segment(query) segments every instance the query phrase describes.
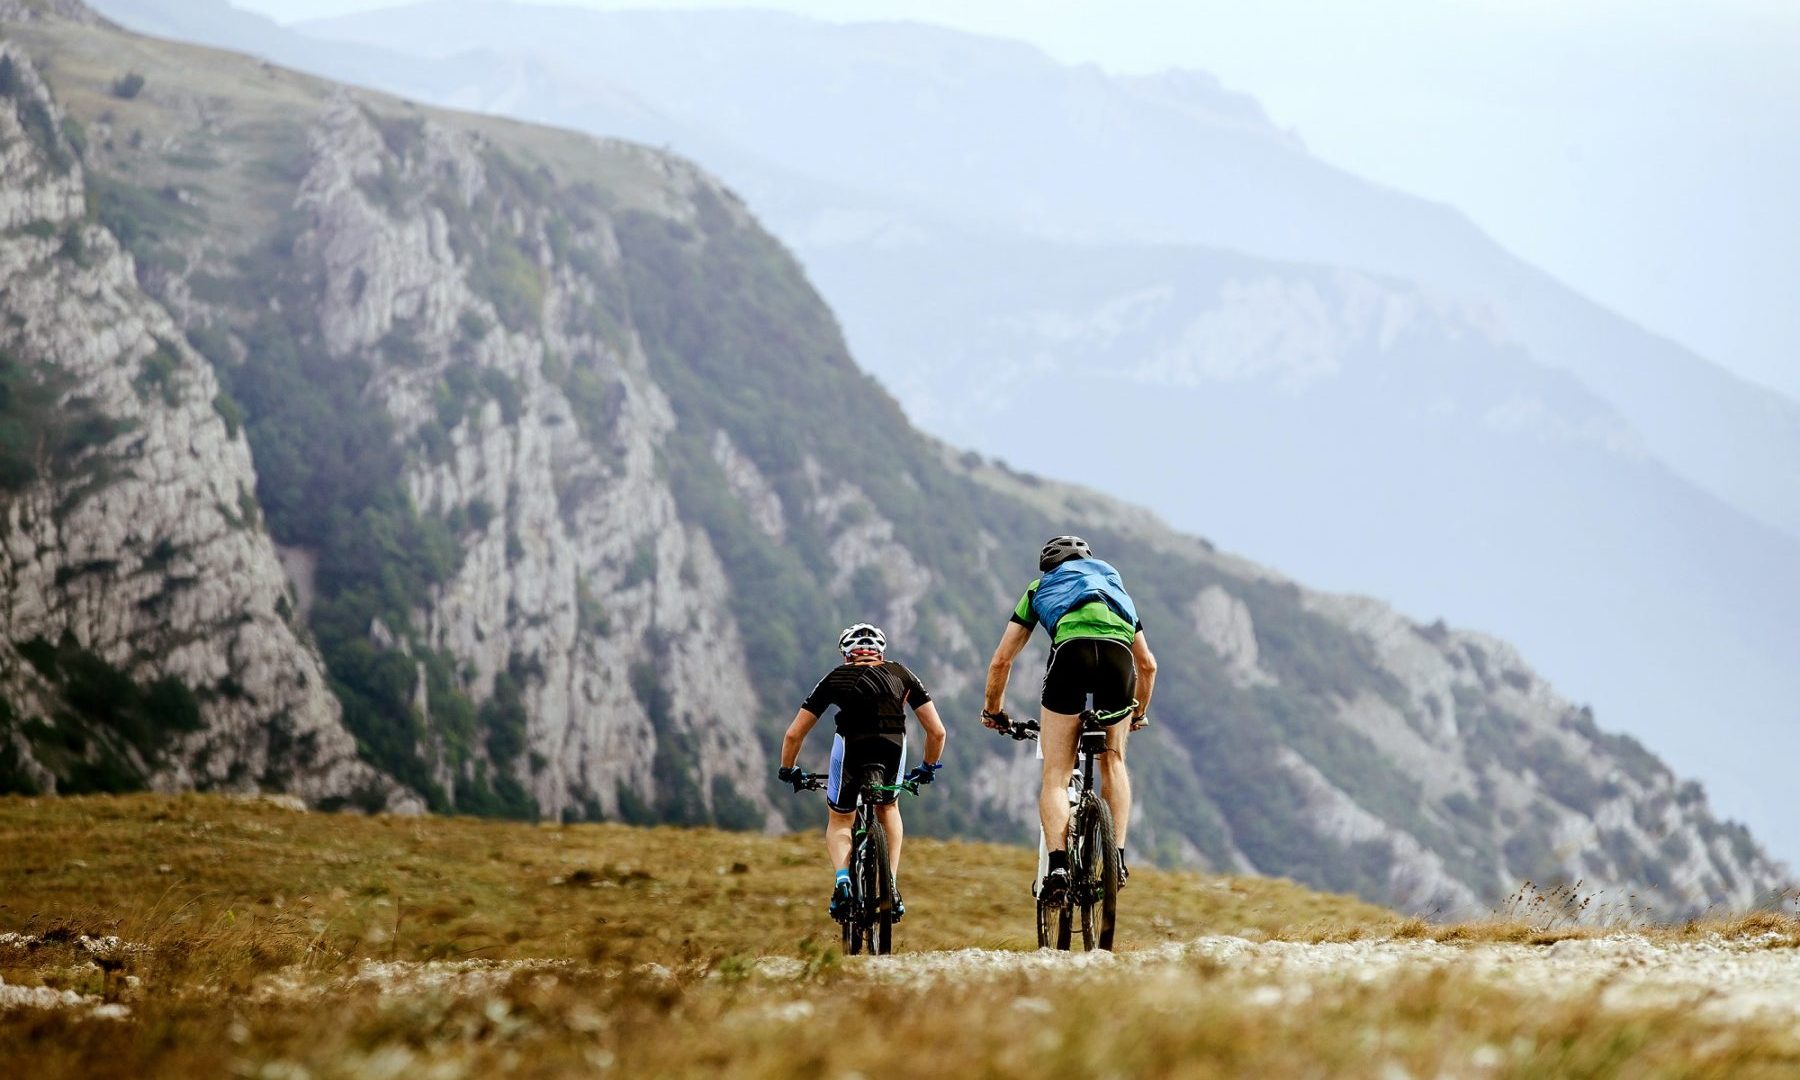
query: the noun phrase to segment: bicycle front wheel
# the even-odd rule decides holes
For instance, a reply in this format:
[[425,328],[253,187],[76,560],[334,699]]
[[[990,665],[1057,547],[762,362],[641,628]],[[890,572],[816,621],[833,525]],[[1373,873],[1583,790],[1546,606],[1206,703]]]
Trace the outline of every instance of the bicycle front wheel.
[[1083,945],[1085,950],[1113,950],[1118,888],[1118,852],[1113,820],[1108,804],[1090,792],[1084,795],[1083,804],[1078,811],[1081,863],[1075,874],[1075,891],[1079,894]]

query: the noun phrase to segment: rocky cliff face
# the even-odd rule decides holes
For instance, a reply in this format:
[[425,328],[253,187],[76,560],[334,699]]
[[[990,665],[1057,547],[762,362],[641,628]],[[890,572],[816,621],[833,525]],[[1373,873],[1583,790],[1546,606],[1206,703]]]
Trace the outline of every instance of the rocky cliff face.
[[[1527,879],[1575,879],[1663,912],[1752,903],[1782,878],[1742,830],[1721,824],[1654,759],[1557,697],[1498,641],[1406,621],[1377,603],[1312,593],[1099,496],[1027,477],[925,440],[847,356],[836,326],[791,259],[728,191],[687,164],[642,148],[416,108],[213,53],[200,65],[187,49],[51,19],[9,28],[33,54],[55,54],[57,92],[80,122],[80,145],[7,132],[5,190],[8,305],[27,304],[0,343],[67,375],[58,414],[98,423],[32,459],[31,481],[8,498],[6,722],[19,773],[64,786],[72,773],[55,747],[99,726],[90,701],[52,678],[100,656],[134,687],[111,728],[154,732],[132,765],[158,783],[295,789],[312,799],[396,800],[394,784],[436,809],[777,827],[813,814],[770,784],[773,744],[798,699],[830,663],[836,628],[861,617],[879,620],[953,720],[952,774],[909,814],[936,831],[1028,837],[1035,762],[970,725],[985,657],[1045,535],[1076,528],[1125,568],[1163,662],[1154,729],[1135,743],[1134,849],[1167,862],[1277,873],[1426,911],[1480,912]],[[124,47],[145,79],[139,95],[108,93]],[[313,757],[282,749],[305,716]],[[1030,653],[1012,704],[1028,701]]]
[[83,171],[60,114],[22,49],[0,41],[0,377],[4,379],[6,485],[0,500],[0,761],[9,785],[49,791],[128,787],[292,790],[315,802],[348,799],[401,809],[418,802],[359,759],[317,658],[290,626],[287,586],[254,501],[255,475],[242,433],[218,408],[218,380],[165,313],[138,290],[131,256],[88,217]]
[[[1399,685],[1398,695],[1359,695],[1338,701],[1337,720],[1358,732],[1421,784],[1417,795],[1455,839],[1396,862],[1391,881],[1398,895],[1456,897],[1463,909],[1484,896],[1480,881],[1581,881],[1606,915],[1630,912],[1641,889],[1646,908],[1667,910],[1669,897],[1697,906],[1752,904],[1779,876],[1740,826],[1721,824],[1706,811],[1698,785],[1681,783],[1665,765],[1630,739],[1599,731],[1589,710],[1571,705],[1534,674],[1511,646],[1485,635],[1411,623],[1384,606],[1364,598],[1309,594],[1304,604],[1369,642],[1377,662]],[[1322,792],[1307,804],[1326,830],[1350,840],[1383,838],[1399,852],[1407,844],[1338,793]],[[1497,846],[1501,858],[1492,862],[1478,854]]]
[[[619,247],[602,214],[579,232],[513,187],[502,157],[479,137],[421,121],[397,153],[362,106],[339,97],[315,119],[296,205],[308,224],[294,238],[294,256],[317,267],[317,323],[331,356],[368,356],[375,374],[365,392],[385,408],[401,441],[440,448],[408,460],[402,481],[421,514],[469,522],[460,540],[461,566],[415,615],[414,640],[452,655],[463,668],[462,691],[485,702],[508,667],[531,671],[520,687],[522,710],[531,718],[516,777],[540,812],[621,814],[621,792],[655,803],[671,794],[658,788],[657,756],[679,742],[700,814],[726,817],[725,799],[744,824],[760,824],[768,809],[754,730],[758,712],[737,627],[727,615],[727,581],[705,533],[682,521],[657,457],[676,420],[637,343],[584,320],[619,274]],[[516,275],[503,288],[527,291],[530,307],[509,291],[497,302],[474,291],[469,278],[488,272]],[[571,395],[575,373],[607,396],[604,415],[581,417]],[[484,391],[448,423],[443,390],[471,375]],[[491,220],[458,227],[444,207],[491,206]],[[401,334],[415,363],[387,362]],[[675,190],[702,182],[671,166]],[[440,784],[456,786],[450,763],[439,760]],[[551,236],[560,228],[567,248],[558,263]],[[400,193],[380,205],[378,183]],[[471,265],[476,256],[505,261],[497,267]]]

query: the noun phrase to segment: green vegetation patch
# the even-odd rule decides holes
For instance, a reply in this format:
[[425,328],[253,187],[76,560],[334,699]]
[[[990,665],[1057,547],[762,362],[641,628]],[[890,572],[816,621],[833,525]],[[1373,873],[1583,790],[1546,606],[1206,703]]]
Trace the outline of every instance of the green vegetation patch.
[[522,696],[527,682],[542,678],[542,670],[515,652],[509,659],[507,670],[497,675],[492,693],[479,709],[477,717],[491,767],[487,772],[488,783],[464,800],[469,811],[499,816],[533,819],[537,813],[536,805],[517,778],[515,771],[527,744],[528,715]]
[[170,185],[155,190],[121,180],[107,173],[96,172],[85,178],[89,213],[110,231],[119,243],[136,256],[141,274],[147,268],[163,266],[178,268],[186,265],[176,249],[176,243],[194,235],[205,221],[200,211],[183,201],[179,189]]
[[133,71],[120,76],[111,85],[110,89],[113,96],[122,100],[132,100],[138,97],[146,85],[146,77],[140,73]]
[[177,678],[166,676],[141,684],[66,633],[54,644],[41,637],[15,643],[17,650],[48,685],[55,689],[61,703],[51,721],[28,721],[22,726],[36,759],[58,777],[58,790],[67,794],[142,790],[149,771],[160,761],[163,750],[176,735],[202,729],[199,701],[193,692]]
[[106,416],[86,397],[67,397],[74,380],[59,369],[47,364],[29,364],[0,348],[0,492],[19,492],[42,478],[63,479],[76,474],[82,468],[82,454],[107,443],[131,428],[129,423]]
[[141,397],[148,397],[153,392],[159,395],[165,405],[172,407],[180,404],[180,388],[178,376],[181,365],[180,357],[174,346],[158,338],[153,350],[142,363],[139,374],[133,384]]

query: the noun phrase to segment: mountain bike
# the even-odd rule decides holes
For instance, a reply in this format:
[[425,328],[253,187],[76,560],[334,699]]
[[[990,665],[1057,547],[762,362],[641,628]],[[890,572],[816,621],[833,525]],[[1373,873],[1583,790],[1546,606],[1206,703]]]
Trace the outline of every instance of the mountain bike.
[[[1038,883],[1032,888],[1037,901],[1038,947],[1070,950],[1077,911],[1084,950],[1113,949],[1117,898],[1120,883],[1115,828],[1109,806],[1100,796],[1094,785],[1095,759],[1107,751],[1107,728],[1113,722],[1126,722],[1134,706],[1110,712],[1082,711],[1078,747],[1079,762],[1068,783],[1071,812],[1067,840],[1070,880],[1069,892],[1061,902],[1048,902],[1039,894],[1044,868],[1041,860]],[[1021,742],[1039,737],[1039,723],[1036,719],[1010,720],[999,732]]]
[[[841,923],[845,954],[855,955],[865,951],[880,955],[891,954],[893,925],[896,917],[896,892],[889,852],[887,835],[876,814],[877,796],[902,792],[919,795],[919,783],[903,780],[897,784],[881,783],[887,773],[880,766],[865,768],[856,786],[857,797],[849,862],[851,893],[851,904]],[[821,774],[810,774],[794,790],[823,790],[828,778]]]

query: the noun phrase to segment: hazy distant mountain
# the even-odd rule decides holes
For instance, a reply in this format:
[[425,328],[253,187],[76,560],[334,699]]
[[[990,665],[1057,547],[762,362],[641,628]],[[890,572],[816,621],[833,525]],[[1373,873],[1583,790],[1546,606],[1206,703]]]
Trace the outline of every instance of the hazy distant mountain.
[[[1374,592],[1418,612],[1487,626],[1525,643],[1556,680],[1713,782],[1725,806],[1778,836],[1786,757],[1800,748],[1791,612],[1800,604],[1800,544],[1719,501],[1735,499],[1771,520],[1800,521],[1795,409],[1595,308],[1498,250],[1452,211],[1365,184],[1317,162],[1246,100],[1197,75],[1128,80],[1056,65],[1024,46],[912,25],[836,26],[765,14],[610,14],[475,2],[429,5],[331,22],[314,29],[440,57],[410,88],[373,69],[365,81],[437,100],[670,144],[720,170],[803,256],[865,364],[888,382],[923,425],[955,442],[1148,502],[1175,520],[1332,586]],[[1034,431],[1034,405],[1072,382],[1099,435],[1066,452]],[[1196,241],[1407,276],[1420,284],[1226,254]],[[613,106],[622,86],[646,107],[622,118]]]
[[1661,459],[1735,505],[1800,536],[1800,404],[1743,381],[1596,307],[1500,249],[1453,210],[1368,184],[1320,162],[1266,120],[1250,99],[1224,92],[1205,74],[1176,73],[1154,78],[1113,78],[1093,68],[1065,68],[1025,45],[909,24],[834,24],[767,13],[607,13],[480,0],[445,0],[307,24],[309,32],[438,56],[478,47],[559,51],[665,108],[798,172],[976,221],[1012,223],[1040,236],[1098,241],[1193,242],[1393,273],[1491,305],[1542,362],[1572,371],[1615,404]]

